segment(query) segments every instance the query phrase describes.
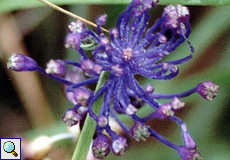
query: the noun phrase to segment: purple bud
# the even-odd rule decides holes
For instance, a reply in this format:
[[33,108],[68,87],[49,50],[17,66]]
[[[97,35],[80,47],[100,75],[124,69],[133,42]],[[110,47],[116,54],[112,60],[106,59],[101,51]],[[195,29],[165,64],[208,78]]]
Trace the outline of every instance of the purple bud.
[[149,94],[153,93],[154,91],[154,86],[150,85],[152,84],[147,84],[145,88],[146,93]]
[[164,103],[166,104],[161,105],[155,112],[156,117],[160,119],[165,119],[169,117],[174,115],[175,112],[173,111],[171,105],[168,103]]
[[98,17],[96,21],[97,25],[101,26],[106,24],[107,17],[106,13],[105,15],[102,15]]
[[74,93],[74,99],[77,104],[81,104],[82,106],[86,106],[87,104],[88,99],[90,98],[91,94],[90,90],[83,88],[79,88],[75,90]]
[[120,156],[124,154],[127,149],[127,147],[128,147],[126,138],[125,138],[121,136],[117,136],[116,138],[112,140],[112,144],[111,149],[114,154]]
[[219,89],[219,86],[213,83],[208,81],[209,82],[205,82],[198,84],[196,90],[204,99],[213,100],[216,96]]
[[75,22],[71,22],[68,27],[70,33],[77,33],[75,32],[80,33],[85,29],[86,29],[86,27],[84,23],[81,21],[79,20]]
[[126,109],[126,114],[128,115],[132,115],[136,113],[137,112],[137,108],[136,108],[131,104],[129,104]]
[[186,147],[189,149],[195,149],[196,147],[196,143],[195,142],[191,136],[188,132],[184,132],[183,135],[184,142]]
[[77,124],[79,120],[80,121],[82,118],[82,116],[78,113],[76,109],[70,109],[63,115],[62,119],[66,124],[66,125],[70,127]]
[[89,60],[85,60],[81,62],[81,67],[84,73],[88,74],[92,74],[92,71],[94,67],[94,65],[93,61]]
[[171,105],[172,109],[176,111],[179,110],[184,107],[185,103],[181,101],[176,97],[174,97],[171,102]]
[[55,75],[56,76],[61,76],[65,74],[65,63],[63,61],[59,60],[50,60],[46,65],[46,70],[45,70],[47,74]]
[[93,143],[92,147],[92,151],[95,158],[102,159],[104,159],[108,154],[110,150],[110,145],[108,137],[102,134],[98,136],[97,136]]
[[104,116],[99,116],[97,121],[97,125],[101,127],[103,127],[107,126],[108,122],[108,118],[107,118]]
[[[82,70],[76,67],[72,70],[67,70],[65,77],[65,79],[73,83],[77,83],[84,80],[85,78],[83,74]],[[76,104],[75,100],[74,99],[74,93],[70,92],[65,92],[67,98],[71,103]],[[64,88],[65,87],[64,89],[68,88],[67,87],[65,84]]]
[[166,15],[166,18],[164,23],[163,24],[163,28],[164,26],[167,30],[168,28],[171,29],[175,29],[180,28],[180,24],[183,23],[184,23],[188,22],[189,18],[189,12],[188,8],[180,5],[175,6],[171,5],[167,6],[164,10],[163,16],[164,15]]
[[66,38],[65,47],[68,48],[79,49],[80,48],[81,38],[80,34],[78,33],[70,33]]
[[178,153],[183,160],[203,160],[203,159],[200,154],[198,150],[197,152],[197,149],[189,149],[184,146],[180,146],[178,149]]
[[15,71],[32,71],[36,70],[38,66],[36,62],[31,58],[22,54],[13,53],[9,59],[8,58],[7,67],[9,69],[11,69]]
[[137,141],[141,140],[146,141],[146,137],[147,139],[150,135],[150,134],[149,130],[146,124],[138,122],[135,122],[133,126],[130,131],[133,138]]
[[101,73],[103,69],[104,68],[100,65],[94,63],[93,61],[89,60],[83,60],[81,63],[81,67],[84,73],[87,75],[97,74],[97,75],[101,74]]

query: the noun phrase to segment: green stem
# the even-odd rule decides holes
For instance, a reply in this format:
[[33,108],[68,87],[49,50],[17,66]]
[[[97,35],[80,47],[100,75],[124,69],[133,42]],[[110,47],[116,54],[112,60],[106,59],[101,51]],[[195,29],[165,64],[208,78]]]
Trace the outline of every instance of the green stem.
[[[43,6],[45,5],[35,0],[1,0],[0,3],[0,13],[5,12],[9,12],[15,10],[24,9],[34,7]],[[226,5],[230,5],[230,0],[160,0],[160,4],[163,5],[173,4],[190,5],[210,5],[215,6]],[[109,4],[127,4],[132,1],[130,0],[83,0],[51,0],[49,1],[58,5],[64,5],[83,4],[104,4],[102,5]]]
[[[86,160],[86,159],[89,149],[93,136],[95,132],[96,127],[96,123],[88,114],[85,121],[83,128],[81,133],[76,147],[73,155],[72,160]],[[95,90],[95,93],[101,88],[108,78],[109,72],[102,72],[102,73],[99,80]],[[100,108],[103,101],[103,96],[96,101],[93,107],[94,107],[94,109],[95,113],[99,113]]]

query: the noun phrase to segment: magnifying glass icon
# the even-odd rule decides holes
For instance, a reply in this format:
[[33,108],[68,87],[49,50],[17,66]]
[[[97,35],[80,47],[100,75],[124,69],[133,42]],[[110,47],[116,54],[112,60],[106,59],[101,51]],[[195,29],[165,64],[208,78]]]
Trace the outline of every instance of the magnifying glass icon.
[[9,141],[8,141],[4,143],[3,147],[4,151],[8,153],[12,153],[16,158],[18,155],[14,150],[15,150],[15,146],[13,142]]

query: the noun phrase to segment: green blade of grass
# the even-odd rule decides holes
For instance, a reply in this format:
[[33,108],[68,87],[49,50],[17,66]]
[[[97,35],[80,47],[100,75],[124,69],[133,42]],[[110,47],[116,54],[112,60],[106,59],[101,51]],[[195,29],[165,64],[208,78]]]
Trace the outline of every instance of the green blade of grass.
[[[89,150],[90,144],[92,140],[94,133],[95,133],[96,123],[88,114],[87,116],[81,133],[76,147],[73,155],[72,160],[85,160],[87,156]],[[106,81],[108,77],[109,73],[110,72],[102,72],[102,73],[98,82],[97,86],[95,90],[95,93],[101,88]],[[95,113],[98,113],[100,109],[101,105],[103,101],[103,96],[96,101],[94,105],[94,109]]]
[[[5,12],[9,12],[15,10],[24,9],[34,7],[43,6],[45,5],[35,0],[1,0],[0,3],[0,13]],[[160,0],[160,4],[164,5],[171,4],[193,5],[214,5],[218,6],[223,5],[230,5],[230,0],[172,0]],[[83,0],[51,0],[49,1],[58,5],[62,5],[81,4],[127,4],[132,1],[130,0]]]

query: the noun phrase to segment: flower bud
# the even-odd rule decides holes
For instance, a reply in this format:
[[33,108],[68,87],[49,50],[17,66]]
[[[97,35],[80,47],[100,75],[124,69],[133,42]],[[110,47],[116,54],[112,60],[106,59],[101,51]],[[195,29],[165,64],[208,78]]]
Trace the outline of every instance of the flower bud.
[[75,90],[74,93],[74,98],[75,102],[82,105],[82,106],[86,106],[87,102],[91,95],[91,94],[90,90],[83,88],[79,88]]
[[153,93],[154,89],[154,86],[150,85],[152,84],[147,84],[145,88],[146,93],[150,94]]
[[74,32],[81,33],[85,28],[86,30],[86,27],[84,23],[81,21],[79,20],[75,22],[71,22],[68,27],[70,33],[76,33]]
[[131,115],[135,114],[137,112],[137,108],[136,108],[131,104],[129,104],[126,109],[126,114]]
[[9,59],[8,58],[7,67],[9,69],[11,69],[15,71],[32,71],[36,70],[38,66],[36,62],[31,58],[22,54],[13,53]]
[[57,76],[61,76],[65,74],[65,63],[63,61],[59,60],[51,60],[45,65],[47,66],[45,71],[46,71],[47,74],[49,74]]
[[171,105],[172,109],[176,111],[179,110],[184,107],[185,103],[181,101],[176,97],[174,97],[171,102]]
[[171,5],[167,6],[164,10],[163,16],[164,15],[166,16],[165,20],[163,24],[163,27],[166,29],[178,29],[180,28],[180,24],[183,23],[187,23],[189,19],[189,12],[188,8],[180,5],[175,6]]
[[120,156],[124,154],[124,153],[127,149],[127,147],[128,147],[126,138],[125,138],[121,136],[117,136],[116,138],[112,140],[112,144],[111,149],[114,154]]
[[[77,83],[82,81],[85,80],[84,74],[83,73],[81,69],[76,67],[75,68],[71,70],[67,70],[65,75],[65,79],[73,83]],[[74,99],[74,93],[72,92],[66,92],[66,88],[69,86],[65,85],[64,87],[66,96],[69,101],[74,104],[76,104],[76,103]]]
[[70,127],[77,124],[82,118],[82,116],[77,112],[78,111],[74,109],[70,109],[63,115],[62,119],[66,124],[66,125]]
[[108,137],[102,134],[98,136],[97,136],[93,143],[92,147],[92,151],[95,158],[102,159],[104,159],[108,154],[110,150],[110,145]]
[[197,152],[197,149],[189,149],[184,146],[180,146],[178,149],[178,153],[183,160],[203,160],[203,159],[200,154],[198,150]]
[[106,14],[99,16],[96,21],[97,25],[101,26],[106,24],[107,16]]
[[171,105],[168,103],[161,105],[155,112],[156,117],[160,119],[165,119],[169,117],[174,115],[175,112],[173,111]]
[[219,89],[219,86],[211,82],[204,82],[199,84],[198,83],[196,90],[204,99],[213,100],[216,96]]
[[94,65],[93,61],[89,60],[83,60],[81,63],[81,67],[84,73],[88,74],[92,74],[92,71],[94,67]]
[[146,141],[146,137],[147,139],[150,135],[149,129],[148,128],[146,124],[138,122],[135,122],[133,126],[130,131],[131,131],[131,134],[133,138],[137,141],[141,140]]
[[76,32],[77,33],[70,33],[66,38],[65,47],[68,48],[79,49],[80,48],[81,38],[80,34]]
[[99,116],[97,121],[97,125],[101,127],[105,127],[108,123],[108,119],[104,116]]

